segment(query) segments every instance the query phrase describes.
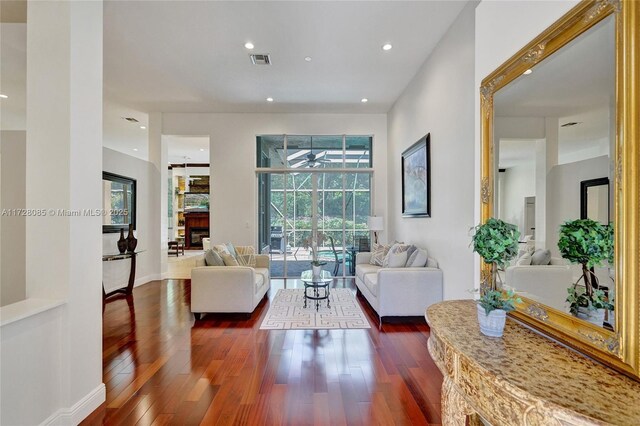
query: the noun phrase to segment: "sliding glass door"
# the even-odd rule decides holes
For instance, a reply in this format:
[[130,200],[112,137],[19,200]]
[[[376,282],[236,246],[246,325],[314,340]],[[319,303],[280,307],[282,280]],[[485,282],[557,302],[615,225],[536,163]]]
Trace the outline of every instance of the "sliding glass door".
[[271,276],[276,277],[298,278],[302,271],[309,269],[313,254],[311,248],[314,235],[318,243],[317,257],[327,264],[323,267],[336,276],[352,276],[354,256],[364,239],[368,242],[367,216],[371,214],[371,136],[258,136],[258,167],[257,172],[259,191],[259,231],[258,239],[261,252],[271,255]]

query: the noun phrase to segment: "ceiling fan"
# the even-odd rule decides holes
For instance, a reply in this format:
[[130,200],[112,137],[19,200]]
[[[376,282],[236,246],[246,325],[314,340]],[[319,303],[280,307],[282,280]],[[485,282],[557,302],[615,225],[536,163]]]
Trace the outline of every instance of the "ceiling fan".
[[[310,167],[316,167],[322,164],[330,163],[330,161],[324,158],[318,158],[318,154],[314,154],[313,151],[313,137],[311,137],[311,145],[309,153],[306,156],[306,164]],[[325,154],[326,156],[326,150],[325,152],[324,156]]]

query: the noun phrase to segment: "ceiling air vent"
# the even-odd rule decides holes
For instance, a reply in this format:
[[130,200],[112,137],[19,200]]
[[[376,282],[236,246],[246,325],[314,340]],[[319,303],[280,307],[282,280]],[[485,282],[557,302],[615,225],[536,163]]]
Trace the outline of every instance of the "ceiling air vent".
[[571,127],[582,123],[580,122],[567,122],[569,123],[562,124],[561,127]]
[[269,65],[272,63],[271,62],[269,54],[250,54],[250,56],[251,60],[254,65]]
[[124,119],[129,122],[139,123],[138,122],[140,121],[132,117],[121,117]]

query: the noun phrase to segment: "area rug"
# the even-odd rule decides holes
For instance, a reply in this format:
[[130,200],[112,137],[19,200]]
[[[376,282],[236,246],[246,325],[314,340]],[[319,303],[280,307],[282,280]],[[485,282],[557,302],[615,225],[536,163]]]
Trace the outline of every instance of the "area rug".
[[348,329],[355,329],[370,328],[369,323],[352,292],[347,289],[337,289],[331,289],[329,298],[330,308],[326,308],[326,301],[321,301],[319,310],[317,312],[315,304],[310,301],[304,309],[304,289],[280,289],[270,304],[269,309],[259,329],[277,330]]

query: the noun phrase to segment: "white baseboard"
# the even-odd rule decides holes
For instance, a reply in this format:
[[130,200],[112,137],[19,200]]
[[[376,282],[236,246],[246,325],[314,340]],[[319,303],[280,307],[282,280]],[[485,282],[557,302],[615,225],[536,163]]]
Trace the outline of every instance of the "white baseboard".
[[134,283],[134,287],[137,287],[152,281],[160,280],[164,279],[163,278],[161,274],[151,274],[146,276],[142,277],[136,279]]
[[101,405],[106,399],[106,389],[104,383],[101,383],[100,385],[73,405],[71,408],[61,408],[42,423],[42,425],[51,426],[72,426],[77,425]]

